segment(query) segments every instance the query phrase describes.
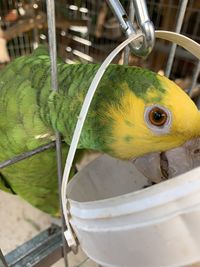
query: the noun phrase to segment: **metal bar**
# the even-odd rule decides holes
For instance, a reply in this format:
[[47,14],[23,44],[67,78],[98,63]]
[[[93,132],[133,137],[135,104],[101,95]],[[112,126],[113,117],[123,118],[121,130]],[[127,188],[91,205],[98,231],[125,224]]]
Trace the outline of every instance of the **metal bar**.
[[197,81],[200,71],[200,61],[198,61],[198,62],[195,69],[192,81],[191,87],[189,91],[189,94],[191,97],[192,93],[192,92],[197,83]]
[[[177,58],[193,62],[195,59],[196,61],[196,57],[181,47],[178,46],[176,50],[176,56]],[[155,46],[155,50],[163,53],[169,53],[170,49],[169,45],[161,43],[160,41],[157,41]]]
[[145,0],[134,0],[133,3],[135,11],[136,18],[138,22],[139,26],[142,31],[144,35],[144,40],[143,44],[140,49],[141,51],[142,49],[144,53],[145,51],[145,56],[148,56],[152,50],[154,46],[155,42],[155,33],[154,26],[151,20],[150,20],[147,7],[146,2]]
[[[176,56],[177,58],[193,62],[195,59],[196,61],[196,57],[181,47],[178,46],[176,50]],[[157,41],[155,46],[155,50],[160,52],[168,54],[170,50],[170,49],[169,45],[161,43],[160,41]]]
[[30,157],[34,155],[42,152],[48,149],[55,147],[55,143],[54,141],[52,142],[47,144],[39,147],[35,149],[24,153],[14,157],[14,158],[6,160],[6,161],[0,163],[0,169],[2,169],[8,166],[16,163]]
[[[130,47],[128,46],[126,46],[124,50],[124,53],[123,64],[128,65],[129,63]],[[133,0],[130,0],[129,11],[129,17],[131,22],[135,21],[134,20],[135,13],[133,4]]]
[[[155,39],[154,28],[153,24],[149,18],[145,0],[134,0],[133,5],[134,3],[134,7],[136,14],[137,20],[139,24],[139,26],[142,31],[145,37],[141,39],[142,43],[130,43],[129,45],[133,53],[139,56],[143,57],[148,55],[151,51],[154,45]],[[118,20],[124,34],[128,37],[132,35],[137,33],[136,29],[134,28],[133,24],[128,17],[124,9],[119,0],[106,0],[114,14]]]
[[0,248],[0,267],[8,267],[8,266],[5,259],[3,254]]
[[[115,0],[108,0],[107,2],[118,20],[123,31],[126,33],[126,31],[127,31],[129,27],[127,14],[126,13],[123,7],[120,2],[121,1]],[[136,28],[135,30],[133,26],[131,22],[130,27],[132,31],[132,33],[135,33],[136,35]]]
[[[6,255],[5,258],[7,262],[7,266],[10,267],[49,267],[56,262],[62,257],[62,235],[61,228],[53,224],[51,227],[37,235],[37,236],[18,247]],[[67,252],[70,252],[69,248]]]
[[128,65],[129,63],[129,61],[130,49],[128,45],[126,48],[125,46],[124,52],[123,63],[124,65]]
[[[179,1],[180,5],[180,9],[178,15],[177,23],[176,25],[175,32],[180,33],[183,22],[186,9],[188,2],[188,0],[181,0]],[[169,55],[165,72],[165,76],[169,77],[171,72],[172,67],[174,59],[177,46],[177,44],[173,43],[171,47],[171,50]]]
[[[58,91],[58,87],[57,68],[57,57],[56,42],[56,38],[55,17],[55,1],[53,0],[46,0],[47,8],[47,18],[48,28],[49,44],[51,63],[51,78],[52,88],[54,91]],[[55,136],[56,134],[56,151],[57,159],[58,181],[59,195],[62,225],[62,234],[66,230],[64,218],[62,210],[61,193],[62,175],[62,157],[61,142],[61,138],[60,134],[56,131]],[[63,248],[63,252],[65,267],[69,266],[68,265],[67,255],[66,252],[68,247],[66,241],[64,237],[64,235],[62,235]]]

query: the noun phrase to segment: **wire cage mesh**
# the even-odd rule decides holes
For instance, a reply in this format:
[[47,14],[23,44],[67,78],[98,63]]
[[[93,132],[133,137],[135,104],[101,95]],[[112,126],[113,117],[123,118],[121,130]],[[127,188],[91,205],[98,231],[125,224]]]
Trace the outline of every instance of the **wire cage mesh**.
[[[64,60],[68,63],[72,63],[77,61],[88,62],[101,62],[107,55],[124,37],[116,20],[105,2],[88,0],[82,1],[68,1],[60,0],[56,2],[56,15],[58,21],[57,34],[59,53]],[[10,1],[0,1],[0,8],[1,24],[2,28],[7,30],[17,24],[21,20],[28,18],[27,23],[31,23],[30,19],[36,19],[36,17],[46,12],[45,0],[40,0],[18,1],[10,0]],[[148,0],[147,5],[150,17],[155,25],[155,29],[175,30],[177,18],[179,14],[179,9],[181,1],[175,0],[164,0],[156,1]],[[9,53],[12,59],[18,56],[31,53],[35,46],[39,43],[43,43],[47,41],[47,29],[41,25],[37,25],[39,26],[28,31],[22,27],[18,36],[9,40],[8,45]],[[198,42],[200,37],[200,14],[198,1],[189,0],[183,23],[181,32],[187,36]],[[163,41],[158,41],[153,52],[145,62],[133,57],[131,63],[137,65],[146,65],[156,71],[166,68],[165,67],[170,48],[170,44]],[[178,48],[172,70],[171,75],[173,79],[192,76],[194,67],[194,58],[180,48]],[[129,0],[120,1],[129,13]],[[17,11],[18,18],[14,21],[14,14],[8,13],[14,9]],[[65,22],[68,21],[68,26]]]
[[[111,50],[125,38],[121,31],[120,26],[105,1],[83,0],[56,0],[56,24],[58,53],[67,64],[79,62],[88,63],[99,63],[103,61]],[[11,60],[19,56],[29,54],[40,44],[48,43],[48,39],[46,0],[23,0],[19,1],[11,0],[6,1],[0,1],[0,22],[1,28],[8,34],[7,43],[8,50]],[[178,47],[175,56],[170,76],[174,80],[182,86],[186,91],[191,87],[195,88],[193,97],[197,100],[199,92],[198,88],[199,64],[189,53]],[[168,30],[175,31],[180,9],[181,1],[177,0],[160,0],[158,1],[148,0],[147,5],[150,17],[153,22],[156,29]],[[130,64],[149,68],[156,71],[165,71],[171,47],[170,43],[163,41],[157,41],[153,51],[147,60],[140,59],[130,54],[129,61]],[[189,0],[187,6],[181,30],[181,33],[199,42],[200,38],[200,1]],[[129,0],[120,1],[129,14]],[[122,63],[122,55],[115,58],[115,63]],[[24,27],[23,21],[30,24],[28,28]],[[13,28],[15,32],[14,37],[8,35],[13,32]]]

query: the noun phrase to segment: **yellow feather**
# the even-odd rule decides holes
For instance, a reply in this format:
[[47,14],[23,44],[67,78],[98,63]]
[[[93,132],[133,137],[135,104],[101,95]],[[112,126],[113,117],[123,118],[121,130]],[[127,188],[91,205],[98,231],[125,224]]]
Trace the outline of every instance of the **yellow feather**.
[[194,137],[198,137],[200,134],[200,113],[192,100],[185,93],[179,86],[165,77],[159,76],[158,77],[163,86],[167,91],[168,92],[164,95],[163,104],[167,107],[172,111],[173,121],[171,133],[172,135],[178,134],[182,140],[182,141],[186,141],[186,140]]
[[[142,98],[136,96],[129,88],[127,84],[123,84],[124,94],[119,105],[109,107],[107,115],[112,117],[114,121],[112,129],[112,134],[114,137],[114,141],[109,147],[114,151],[117,157],[128,159],[135,158],[150,152],[164,151],[180,145],[189,139],[200,135],[200,114],[193,102],[190,99],[176,84],[164,77],[157,75],[159,80],[166,92],[164,93],[151,86],[146,93],[146,97],[148,104],[146,104]],[[159,134],[153,131],[147,125],[144,118],[144,114],[145,106],[153,105],[155,104],[159,104],[169,109],[172,115],[172,124],[169,133],[165,134]],[[158,100],[161,96],[162,97],[159,103],[155,102],[156,96]]]

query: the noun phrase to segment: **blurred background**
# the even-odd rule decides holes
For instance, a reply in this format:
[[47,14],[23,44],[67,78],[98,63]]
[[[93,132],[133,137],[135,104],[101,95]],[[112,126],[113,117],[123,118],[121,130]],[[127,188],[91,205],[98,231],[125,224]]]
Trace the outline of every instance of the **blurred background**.
[[[66,63],[83,62],[97,63],[103,61],[110,51],[120,43],[124,38],[119,25],[105,1],[95,0],[56,0],[56,21],[57,35],[58,53]],[[45,0],[0,0],[0,23],[4,38],[7,40],[7,47],[11,60],[22,55],[31,53],[33,49],[42,43],[48,42],[47,37],[46,7]],[[146,0],[147,4],[149,15],[155,26],[156,30],[161,29],[175,31],[176,24],[179,13],[179,6],[182,1],[176,0]],[[194,72],[194,68],[197,62],[197,60],[183,49],[178,46],[170,77],[181,85],[185,89],[189,88]],[[155,48],[146,61],[130,55],[130,64],[137,65],[149,68],[155,71],[165,70],[166,63],[171,46],[171,43],[159,40],[157,40]],[[198,42],[200,38],[200,1],[196,0],[189,0],[181,29],[181,33],[189,37]],[[130,0],[124,0],[121,3],[129,15]],[[120,55],[115,59],[115,63],[122,63]]]

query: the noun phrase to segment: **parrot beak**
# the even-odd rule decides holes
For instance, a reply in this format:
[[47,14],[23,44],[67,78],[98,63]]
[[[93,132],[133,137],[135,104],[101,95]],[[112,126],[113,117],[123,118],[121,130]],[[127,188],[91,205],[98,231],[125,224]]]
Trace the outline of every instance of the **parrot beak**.
[[133,162],[138,171],[142,173],[146,177],[153,183],[158,183],[165,180],[175,177],[192,169],[196,167],[200,166],[200,138],[196,138],[186,142],[186,143],[179,147],[169,150],[165,152],[152,153],[136,159]]

